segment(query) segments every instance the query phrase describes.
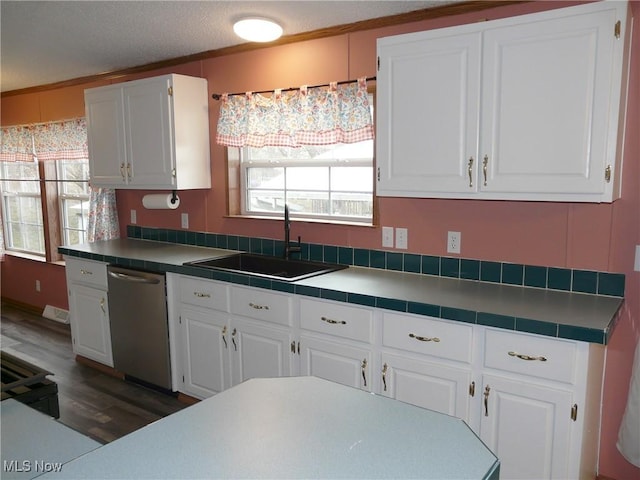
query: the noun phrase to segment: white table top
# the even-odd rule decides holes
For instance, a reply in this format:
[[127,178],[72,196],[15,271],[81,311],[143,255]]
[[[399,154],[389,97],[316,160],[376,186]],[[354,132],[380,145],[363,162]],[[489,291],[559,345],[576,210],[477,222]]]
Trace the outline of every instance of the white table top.
[[101,444],[66,426],[47,415],[21,403],[13,399],[8,399],[0,402],[1,428],[1,453],[2,469],[0,473],[0,479],[21,479],[34,478],[50,470],[57,468],[64,468],[63,464],[101,446]]
[[498,478],[499,461],[464,423],[458,419],[313,377],[286,377],[274,379],[253,379],[149,425],[65,465],[60,473],[45,474],[42,478],[88,479],[107,478],[155,478],[396,478],[472,479]]

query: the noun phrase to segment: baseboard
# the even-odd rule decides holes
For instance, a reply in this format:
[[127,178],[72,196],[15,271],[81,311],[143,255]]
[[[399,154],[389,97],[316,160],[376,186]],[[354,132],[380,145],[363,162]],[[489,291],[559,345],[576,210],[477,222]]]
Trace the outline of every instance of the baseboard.
[[76,362],[77,362],[90,367],[112,377],[124,380],[125,377],[123,373],[113,368],[82,356],[80,355],[76,355]]
[[40,307],[15,300],[5,297],[1,297],[1,303],[13,308],[18,309],[31,314],[42,316],[43,311],[44,309]]
[[192,397],[183,393],[179,392],[178,391],[177,399],[181,402],[190,405],[196,404],[196,403],[200,402],[200,400],[194,397]]
[[597,475],[596,478],[596,480],[617,480],[613,478],[601,475]]

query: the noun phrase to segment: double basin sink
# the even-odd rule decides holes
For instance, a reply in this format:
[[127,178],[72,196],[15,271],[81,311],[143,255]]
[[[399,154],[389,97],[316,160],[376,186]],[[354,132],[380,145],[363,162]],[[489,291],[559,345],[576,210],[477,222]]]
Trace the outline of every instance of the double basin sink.
[[186,265],[221,271],[254,275],[287,282],[291,282],[347,268],[347,266],[329,263],[287,259],[271,256],[247,253],[239,253],[228,256],[185,263]]

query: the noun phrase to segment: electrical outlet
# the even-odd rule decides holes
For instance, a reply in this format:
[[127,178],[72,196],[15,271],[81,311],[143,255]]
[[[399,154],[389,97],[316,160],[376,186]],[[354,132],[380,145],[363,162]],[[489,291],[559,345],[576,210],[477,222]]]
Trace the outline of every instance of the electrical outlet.
[[190,228],[189,227],[189,222],[188,213],[182,213],[181,216],[181,228],[186,229]]
[[41,291],[41,287],[40,280],[35,280],[35,288],[36,292],[40,292]]
[[459,254],[461,251],[461,232],[449,231],[447,239],[447,253],[455,253]]
[[382,230],[382,246],[384,247],[393,248],[394,244],[394,228],[392,227],[384,227],[383,225]]
[[640,245],[636,245],[635,254],[634,270],[640,272]]
[[395,238],[396,242],[396,248],[401,249],[407,249],[408,247],[408,229],[406,228],[396,228],[396,234]]
[[135,209],[131,209],[130,214],[130,223],[135,225],[137,222],[137,213]]

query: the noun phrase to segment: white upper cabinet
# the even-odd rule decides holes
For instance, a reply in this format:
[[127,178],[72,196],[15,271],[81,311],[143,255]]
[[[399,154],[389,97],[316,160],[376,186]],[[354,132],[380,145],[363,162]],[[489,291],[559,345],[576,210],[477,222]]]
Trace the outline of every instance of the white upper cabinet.
[[88,131],[90,170],[90,180],[92,185],[112,188],[180,190],[185,189],[210,188],[210,157],[207,85],[206,79],[170,74],[161,76],[85,90],[85,103]]
[[627,2],[598,2],[590,4],[480,23],[378,39],[379,60],[377,112],[377,134],[378,196],[392,196],[559,201],[610,202],[619,197],[627,60]]

